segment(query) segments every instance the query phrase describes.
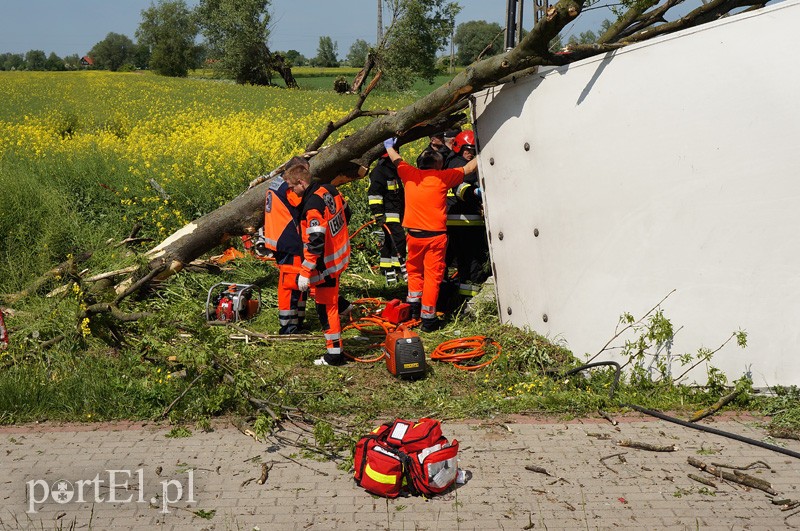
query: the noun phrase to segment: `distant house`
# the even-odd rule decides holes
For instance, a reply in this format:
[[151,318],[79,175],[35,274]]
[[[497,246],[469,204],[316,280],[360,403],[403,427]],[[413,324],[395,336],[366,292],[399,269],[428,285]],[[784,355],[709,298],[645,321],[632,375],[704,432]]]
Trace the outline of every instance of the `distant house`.
[[80,60],[80,65],[83,67],[90,67],[94,66],[94,62],[92,58],[88,56],[82,56]]

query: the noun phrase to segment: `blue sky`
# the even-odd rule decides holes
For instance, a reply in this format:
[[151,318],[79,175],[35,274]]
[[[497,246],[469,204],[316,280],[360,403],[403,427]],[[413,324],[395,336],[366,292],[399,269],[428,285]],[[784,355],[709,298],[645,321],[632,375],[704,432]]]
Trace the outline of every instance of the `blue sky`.
[[[47,54],[54,52],[62,57],[73,53],[84,55],[110,32],[121,33],[135,40],[135,31],[141,20],[141,12],[152,4],[152,0],[2,0],[3,14],[0,18],[0,53],[7,52],[22,53],[33,49],[42,50]],[[274,50],[296,49],[308,57],[315,57],[320,35],[330,36],[337,43],[340,57],[344,57],[355,39],[363,39],[371,43],[375,41],[377,30],[376,18],[377,0],[272,0],[272,32],[269,45]],[[507,0],[458,0],[463,9],[456,20],[457,24],[471,20],[486,20],[504,25]],[[577,23],[566,29],[578,33],[587,29],[596,29],[604,18],[612,16],[605,8],[583,14]],[[532,2],[525,0],[525,26],[528,30],[532,25]],[[194,7],[199,0],[187,0],[187,4]]]

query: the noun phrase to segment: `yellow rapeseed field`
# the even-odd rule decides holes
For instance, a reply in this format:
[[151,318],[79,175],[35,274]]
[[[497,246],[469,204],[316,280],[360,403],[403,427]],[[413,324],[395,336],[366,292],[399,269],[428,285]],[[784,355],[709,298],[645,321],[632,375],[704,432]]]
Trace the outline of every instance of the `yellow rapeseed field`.
[[[99,184],[115,194],[125,221],[141,221],[157,227],[160,236],[170,233],[190,219],[210,211],[244,190],[251,178],[269,171],[294,154],[299,154],[328,121],[337,120],[353,106],[353,97],[318,91],[305,91],[235,85],[219,81],[165,78],[149,74],[89,71],[68,73],[24,72],[0,72],[0,147],[0,164],[24,161],[26,165],[59,168],[101,164],[103,169]],[[405,102],[378,97],[372,103],[376,108],[397,107]],[[337,137],[351,132],[359,126],[357,122],[337,133]]]

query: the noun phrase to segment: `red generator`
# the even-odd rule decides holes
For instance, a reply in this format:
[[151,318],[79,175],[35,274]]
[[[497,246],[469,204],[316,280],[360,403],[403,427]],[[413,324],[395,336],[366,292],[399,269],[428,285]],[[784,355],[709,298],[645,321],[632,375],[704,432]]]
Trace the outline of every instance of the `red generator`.
[[216,284],[209,290],[206,305],[206,318],[209,323],[223,323],[234,322],[254,317],[261,308],[261,291],[257,286],[247,284],[223,283]]
[[388,371],[394,376],[412,378],[423,378],[426,372],[426,362],[424,350],[420,337],[414,332],[400,325],[396,330],[387,334],[383,349],[385,356]]
[[411,309],[409,303],[403,303],[398,299],[393,299],[386,304],[386,306],[381,313],[382,318],[394,324],[398,324],[407,321],[411,318]]

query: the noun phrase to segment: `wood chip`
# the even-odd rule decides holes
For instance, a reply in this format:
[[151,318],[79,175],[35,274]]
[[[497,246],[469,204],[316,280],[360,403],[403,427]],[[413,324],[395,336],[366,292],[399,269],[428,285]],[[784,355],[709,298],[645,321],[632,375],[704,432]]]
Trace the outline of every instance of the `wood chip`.
[[530,471],[539,473],[544,474],[548,476],[552,476],[552,474],[548,473],[544,468],[534,465],[527,465],[526,464],[525,469]]

